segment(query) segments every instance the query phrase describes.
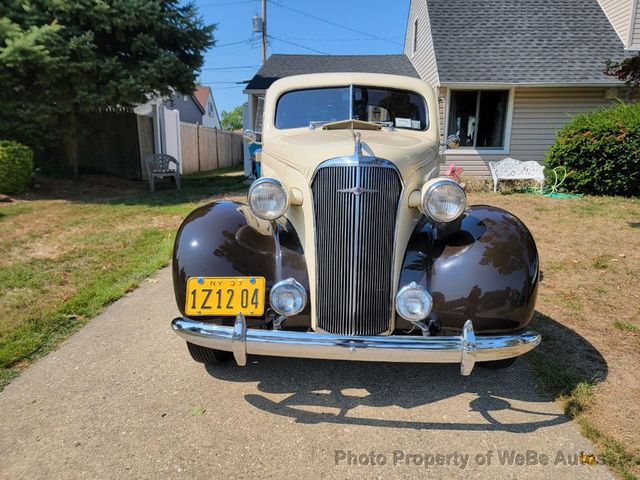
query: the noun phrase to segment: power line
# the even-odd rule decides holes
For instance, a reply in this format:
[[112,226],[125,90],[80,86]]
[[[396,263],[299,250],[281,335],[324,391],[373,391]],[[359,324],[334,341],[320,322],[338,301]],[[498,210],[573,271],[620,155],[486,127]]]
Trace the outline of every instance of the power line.
[[244,85],[240,85],[221,87],[212,87],[214,91],[227,90],[241,88],[246,88],[246,84],[242,84]]
[[268,38],[274,40],[296,46],[300,48],[325,55],[330,55],[329,53],[312,48],[293,42],[269,35],[268,34]]
[[233,1],[216,3],[202,4],[198,5],[198,8],[204,8],[215,7],[226,6],[244,4],[248,4],[253,3],[257,0],[242,0],[240,1]]
[[239,85],[243,85],[249,82],[251,80],[243,80],[241,81],[219,81],[209,82],[212,84],[217,84],[219,85],[224,84]]
[[244,43],[249,44],[250,42],[250,40],[244,40],[240,41],[223,44],[218,45],[216,44],[215,43],[214,48],[217,48],[230,46],[242,44]]
[[217,67],[212,67],[202,68],[201,71],[217,71],[232,70],[251,69],[255,69],[260,67],[257,65],[249,65],[247,66],[239,66]]
[[[305,41],[331,42],[353,42],[372,41],[368,38],[328,38],[306,37],[298,37],[285,35],[281,35],[280,38],[284,38],[292,40]],[[403,38],[400,36],[396,36],[392,37],[383,37],[389,40],[393,38]]]
[[387,42],[396,45],[402,45],[401,43],[392,41],[382,37],[371,34],[367,32],[357,30],[347,26],[339,24],[305,12],[300,10],[277,3],[273,0],[267,0],[272,4],[279,7],[292,11],[299,14],[316,20],[322,22],[362,35],[378,40]]

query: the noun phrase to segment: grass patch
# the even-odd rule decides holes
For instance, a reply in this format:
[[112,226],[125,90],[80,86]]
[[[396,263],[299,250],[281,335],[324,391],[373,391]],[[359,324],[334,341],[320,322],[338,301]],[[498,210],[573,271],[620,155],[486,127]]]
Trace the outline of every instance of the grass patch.
[[583,435],[596,445],[604,461],[611,468],[622,478],[630,480],[638,478],[631,471],[640,465],[640,456],[634,454],[625,446],[608,435],[600,431],[589,419],[588,415],[594,399],[594,388],[599,379],[599,372],[592,372],[588,366],[578,364],[567,345],[558,333],[546,325],[548,319],[538,314],[534,322],[535,328],[543,334],[543,341],[539,347],[532,351],[529,357],[532,366],[543,389],[554,397],[562,406],[564,413],[577,422]]
[[639,329],[638,328],[637,326],[629,322],[620,320],[614,320],[613,325],[613,327],[623,331],[630,332],[635,332]]
[[17,216],[22,214],[31,212],[32,208],[28,204],[20,203],[13,203],[4,205],[0,204],[0,221],[8,218]]
[[117,188],[105,188],[84,182],[60,182],[43,179],[41,183],[52,182],[47,192],[38,198],[0,207],[0,247],[4,251],[0,263],[0,389],[10,382],[31,361],[47,353],[101,311],[103,307],[137,286],[144,279],[169,262],[175,233],[183,218],[197,206],[210,198],[224,193],[244,191],[243,177],[235,168],[183,177],[183,189],[179,191],[161,187],[154,193],[147,192],[145,184],[129,182]]
[[607,255],[598,255],[594,261],[593,263],[593,267],[598,270],[605,270],[609,268],[610,266],[610,257]]

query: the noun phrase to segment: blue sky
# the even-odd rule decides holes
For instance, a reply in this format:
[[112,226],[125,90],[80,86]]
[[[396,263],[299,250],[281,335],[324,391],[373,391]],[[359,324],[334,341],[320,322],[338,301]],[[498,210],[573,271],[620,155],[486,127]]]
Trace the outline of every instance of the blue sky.
[[[269,41],[268,53],[314,54],[320,52],[331,54],[378,54],[401,53],[409,7],[409,0],[322,0],[318,1],[272,0],[267,4],[268,34],[275,38]],[[207,52],[206,60],[199,82],[211,86],[219,112],[232,109],[246,100],[246,95],[242,94],[243,86],[234,83],[250,79],[261,66],[261,42],[259,34],[252,34],[252,16],[261,14],[261,0],[195,0],[200,12],[207,23],[218,23],[215,35],[217,46]],[[364,35],[336,25],[340,25],[369,34]],[[325,21],[312,18],[317,17]]]

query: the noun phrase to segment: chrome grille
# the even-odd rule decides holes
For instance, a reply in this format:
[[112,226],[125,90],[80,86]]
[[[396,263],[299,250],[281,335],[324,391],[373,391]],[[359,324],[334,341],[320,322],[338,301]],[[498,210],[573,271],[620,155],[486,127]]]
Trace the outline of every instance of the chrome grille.
[[[392,296],[393,248],[397,208],[402,185],[396,169],[391,164],[367,162],[363,159],[359,166],[355,163],[341,165],[321,166],[316,173],[312,186],[316,232],[316,313],[318,327],[326,332],[348,335],[375,335],[388,331],[392,315]],[[354,191],[358,186],[362,190]]]

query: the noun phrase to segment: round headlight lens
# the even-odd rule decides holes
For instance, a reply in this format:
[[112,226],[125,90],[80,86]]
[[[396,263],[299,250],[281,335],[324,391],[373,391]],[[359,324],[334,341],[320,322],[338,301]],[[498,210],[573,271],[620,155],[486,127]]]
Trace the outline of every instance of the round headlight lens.
[[431,311],[432,305],[432,298],[428,291],[422,286],[414,282],[400,289],[396,297],[396,309],[399,315],[409,321],[419,321],[425,319]]
[[456,219],[462,214],[466,207],[466,196],[464,191],[458,183],[452,180],[443,179],[434,183],[426,192],[423,199],[423,212],[436,221],[445,223],[450,222]]
[[270,294],[270,305],[277,313],[286,317],[298,314],[305,308],[307,301],[307,297],[306,292],[303,286],[293,278],[289,278],[275,284],[272,288]]
[[248,198],[249,207],[256,216],[262,219],[272,221],[277,219],[282,216],[286,212],[288,205],[288,200],[286,191],[277,180],[269,178],[261,178],[253,183],[249,189]]

